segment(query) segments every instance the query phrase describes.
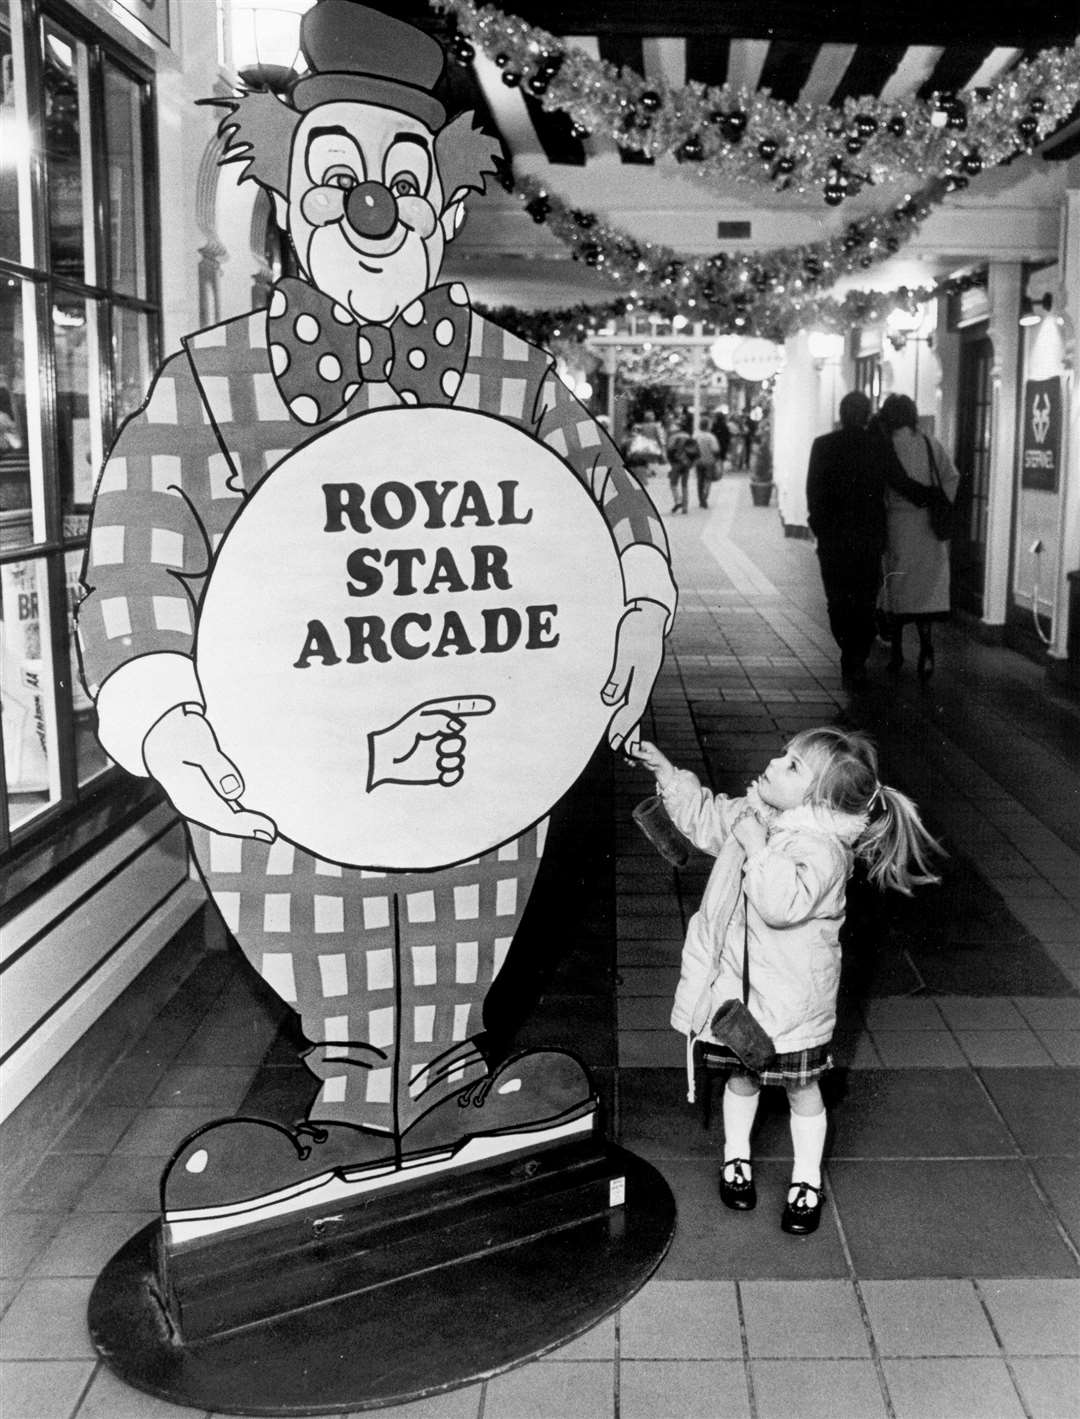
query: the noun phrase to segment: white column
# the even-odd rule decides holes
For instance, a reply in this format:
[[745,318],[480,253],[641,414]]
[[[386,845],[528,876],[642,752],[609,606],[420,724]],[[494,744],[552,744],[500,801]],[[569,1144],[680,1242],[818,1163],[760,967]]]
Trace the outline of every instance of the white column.
[[1078,362],[1077,333],[1080,328],[1080,160],[1074,158],[1069,165],[1065,197],[1062,207],[1062,232],[1059,261],[1061,273],[1059,292],[1065,299],[1064,358],[1061,465],[1062,469],[1062,500],[1052,643],[1048,649],[1050,661],[1066,660],[1069,628],[1070,588],[1067,573],[1080,569],[1080,400],[1077,389]]
[[984,624],[1004,626],[1008,604],[1010,549],[1012,526],[1016,452],[1016,416],[1019,327],[1018,323],[1022,273],[1019,262],[990,262],[988,291],[990,310],[989,332],[993,344],[992,385],[992,429],[983,614]]

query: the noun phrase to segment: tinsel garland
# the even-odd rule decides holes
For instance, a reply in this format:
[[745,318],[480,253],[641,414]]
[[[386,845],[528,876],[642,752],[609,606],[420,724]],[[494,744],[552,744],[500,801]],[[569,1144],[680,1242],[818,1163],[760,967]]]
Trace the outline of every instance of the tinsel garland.
[[594,213],[570,208],[536,179],[525,177],[512,184],[533,220],[545,224],[570,250],[571,254],[625,293],[631,302],[647,299],[653,308],[709,321],[742,332],[774,325],[790,309],[832,287],[840,277],[869,268],[899,251],[942,195],[940,183],[932,183],[919,193],[908,195],[888,213],[870,215],[848,223],[841,233],[820,241],[768,251],[730,253],[721,251],[706,257],[684,258],[667,247],[639,240],[601,222]]
[[1019,64],[994,85],[960,93],[942,92],[925,101],[912,96],[888,102],[869,96],[846,98],[841,106],[784,103],[763,92],[690,83],[678,89],[648,82],[634,71],[598,61],[555,36],[493,6],[478,6],[470,0],[429,0],[433,8],[453,15],[460,33],[451,53],[462,63],[469,63],[478,45],[501,69],[504,83],[523,87],[548,110],[563,111],[573,120],[577,137],[602,136],[652,157],[671,155],[702,180],[728,185],[733,179],[800,193],[818,189],[832,206],[866,185],[935,177],[951,191],[966,186],[971,176],[1033,148],[1070,116],[1080,96],[1080,39],[1070,47],[1046,50]]
[[[810,294],[790,298],[785,306],[781,301],[739,329],[711,319],[704,312],[690,312],[691,320],[701,319],[716,333],[754,334],[779,342],[799,330],[813,328],[845,332],[859,326],[873,325],[884,321],[891,311],[901,309],[911,312],[930,301],[985,285],[986,273],[976,272],[959,277],[952,277],[929,286],[912,288],[903,285],[888,291],[849,290],[842,298]],[[634,300],[621,296],[599,306],[580,303],[566,308],[528,311],[512,306],[491,307],[478,304],[476,310],[531,343],[544,346],[554,341],[583,341],[605,329],[612,322],[631,314],[656,314],[668,320],[677,313],[667,300],[643,299]]]

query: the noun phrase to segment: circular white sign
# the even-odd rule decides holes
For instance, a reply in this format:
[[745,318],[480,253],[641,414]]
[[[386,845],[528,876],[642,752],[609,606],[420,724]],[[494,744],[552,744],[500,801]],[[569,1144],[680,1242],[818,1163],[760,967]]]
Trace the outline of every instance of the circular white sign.
[[221,543],[201,606],[195,659],[210,724],[245,778],[244,806],[273,817],[282,836],[331,862],[382,869],[425,870],[466,860],[510,839],[550,810],[581,772],[615,712],[600,699],[610,673],[624,596],[616,548],[597,505],[567,464],[521,429],[494,417],[449,408],[375,410],[337,425],[291,453],[259,485]]

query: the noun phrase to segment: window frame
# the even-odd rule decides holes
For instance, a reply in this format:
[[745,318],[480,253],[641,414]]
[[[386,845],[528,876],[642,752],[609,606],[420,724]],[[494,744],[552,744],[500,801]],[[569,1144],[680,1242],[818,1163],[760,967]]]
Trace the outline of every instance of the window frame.
[[[108,451],[125,416],[118,413],[117,363],[120,317],[131,314],[144,326],[151,369],[160,363],[162,347],[162,292],[155,71],[61,0],[12,0],[12,46],[23,54],[31,148],[27,204],[18,221],[32,243],[29,253],[21,245],[17,261],[0,255],[0,278],[30,283],[36,323],[34,349],[25,348],[26,385],[35,384],[35,402],[40,408],[42,539],[32,521],[30,542],[0,550],[0,564],[42,561],[48,606],[41,611],[42,630],[47,616],[51,669],[51,711],[56,727],[58,796],[13,828],[4,760],[0,756],[0,861],[7,869],[50,840],[60,851],[72,825],[98,814],[104,797],[135,802],[145,797],[144,788],[111,764],[79,784],[72,671],[73,651],[68,608],[67,561],[72,555],[85,556],[91,503],[73,503],[64,517],[64,469],[61,464],[56,343],[51,324],[55,298],[72,298],[85,304],[94,329],[88,332],[88,393],[100,416],[91,432],[93,453]],[[135,86],[142,168],[131,177],[142,186],[145,293],[129,294],[113,286],[113,232],[109,206],[109,155],[106,141],[91,141],[87,166],[93,190],[85,199],[93,220],[82,280],[54,273],[49,228],[49,200],[44,134],[44,51],[49,25],[85,48],[89,109],[78,118],[91,134],[106,133],[106,74],[110,68]],[[70,517],[83,524],[74,532]]]

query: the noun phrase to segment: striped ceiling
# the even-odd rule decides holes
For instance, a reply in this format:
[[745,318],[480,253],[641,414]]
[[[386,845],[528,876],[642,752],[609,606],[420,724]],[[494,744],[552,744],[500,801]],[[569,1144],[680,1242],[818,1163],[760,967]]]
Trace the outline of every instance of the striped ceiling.
[[[608,0],[597,5],[556,0],[512,0],[504,9],[600,59],[643,75],[647,81],[679,88],[689,81],[770,91],[773,97],[788,103],[837,104],[850,97],[874,96],[887,101],[992,85],[1020,61],[1049,46],[1072,43],[1080,29],[1080,11],[1075,0],[1020,0],[1010,7],[963,0],[894,0],[874,6],[857,0],[643,0]],[[500,132],[510,154],[541,153],[551,164],[580,166],[604,145],[575,138],[565,114],[546,111],[527,91],[506,89],[498,69],[480,54],[470,70],[452,66],[448,78],[452,107],[479,107]],[[446,38],[448,27],[416,0],[408,5],[417,22]],[[626,164],[646,164],[653,161],[635,150],[621,149]]]

